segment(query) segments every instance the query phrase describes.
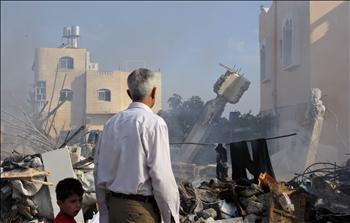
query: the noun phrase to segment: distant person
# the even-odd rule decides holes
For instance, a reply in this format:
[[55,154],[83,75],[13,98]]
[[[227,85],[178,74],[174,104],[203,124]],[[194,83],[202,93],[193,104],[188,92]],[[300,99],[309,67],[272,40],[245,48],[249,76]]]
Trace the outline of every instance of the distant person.
[[79,180],[72,178],[67,178],[59,182],[56,187],[56,193],[57,203],[60,209],[60,211],[55,218],[53,223],[76,223],[74,218],[79,212],[81,208],[82,197],[84,193],[84,190]]
[[109,119],[105,125],[96,147],[95,158],[95,189],[100,212],[100,223],[124,223],[129,222],[138,223],[179,222],[179,191],[172,171],[169,146],[168,129],[165,121],[151,110],[155,103],[156,94],[155,75],[151,70],[141,68],[133,71],[127,78],[128,88],[127,92],[132,101],[128,108]]
[[217,163],[216,170],[217,178],[221,181],[226,181],[228,176],[228,165],[227,161],[228,161],[227,157],[227,153],[226,150],[221,143],[215,148],[217,154],[216,159]]

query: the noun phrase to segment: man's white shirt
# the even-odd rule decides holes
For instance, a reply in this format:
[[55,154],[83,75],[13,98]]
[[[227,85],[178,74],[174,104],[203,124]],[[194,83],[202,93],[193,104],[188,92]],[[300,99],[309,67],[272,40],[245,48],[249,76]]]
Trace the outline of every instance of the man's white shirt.
[[180,201],[178,189],[171,166],[169,142],[167,125],[163,119],[154,113],[147,105],[138,102],[134,102],[129,105],[128,109],[118,113],[108,120],[104,127],[103,131],[99,138],[96,148],[94,161],[95,165],[94,175],[95,179],[95,186],[97,201],[99,205],[101,223],[108,223],[108,211],[106,201],[106,194],[109,191],[126,194],[154,195],[162,216],[162,220],[166,223],[170,222],[171,214],[177,223],[179,222],[179,205]]

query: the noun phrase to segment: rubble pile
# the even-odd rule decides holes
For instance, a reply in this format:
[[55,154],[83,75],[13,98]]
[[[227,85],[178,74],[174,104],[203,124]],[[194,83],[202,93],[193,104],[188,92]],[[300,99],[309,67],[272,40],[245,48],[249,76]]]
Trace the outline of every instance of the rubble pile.
[[183,182],[179,184],[180,198],[181,202],[180,207],[181,222],[186,223],[190,223],[213,222],[217,220],[230,220],[230,222],[255,222],[255,220],[263,221],[267,216],[266,196],[268,195],[257,185],[247,180],[242,180],[241,182],[227,181],[223,182],[215,178],[210,180],[209,182],[204,181],[197,185],[187,182]]
[[[350,222],[350,158],[345,165],[341,166],[331,163],[316,163],[306,168],[304,172],[287,182],[279,182],[266,172],[260,174],[257,179],[240,178],[235,180],[214,178],[209,180],[179,181],[178,185],[180,196],[180,223],[231,222],[243,223],[258,222]],[[50,222],[53,217],[53,205],[50,197],[49,190],[51,183],[50,177],[53,172],[45,170],[44,154],[24,155],[14,153],[2,161],[1,166],[1,222],[7,223],[16,222]],[[93,179],[93,144],[76,144],[61,148],[66,150],[76,177],[81,181],[86,192],[83,198],[83,209],[84,219],[91,219],[96,212],[96,200]]]
[[[22,155],[15,152],[3,160],[1,164],[1,214],[0,223],[23,222],[49,222],[53,219],[54,213],[52,203],[48,186],[53,186],[52,182],[46,182],[47,178],[51,173],[45,170],[42,157],[42,154],[28,155]],[[82,205],[84,217],[91,218],[96,211],[96,198],[94,190],[92,155],[94,146],[90,144],[80,145],[77,144],[63,147],[69,151],[70,159],[75,175],[81,182],[85,191]],[[62,169],[58,165],[57,169]]]
[[1,222],[7,223],[8,222],[27,222],[35,219],[42,220],[47,217],[47,213],[52,212],[51,207],[49,204],[49,200],[45,195],[48,188],[42,185],[51,185],[50,183],[45,181],[45,177],[49,175],[50,173],[44,170],[43,164],[39,155],[28,155],[24,156],[19,154],[13,154],[12,156],[5,158],[1,165]]
[[195,182],[182,182],[179,184],[180,198],[181,201],[180,206],[181,223],[229,222],[340,222],[350,222],[350,159],[344,166],[340,166],[330,163],[315,163],[289,182],[279,182],[266,173],[260,173],[257,185],[251,180],[242,178],[235,181],[220,181],[216,178],[209,181]]
[[309,197],[308,199],[312,204],[311,210],[307,210],[305,211],[309,217],[314,219],[319,222],[350,222],[350,159],[348,159],[344,166],[340,166],[334,163],[321,162],[310,165],[303,173],[298,175],[287,184],[297,188]]

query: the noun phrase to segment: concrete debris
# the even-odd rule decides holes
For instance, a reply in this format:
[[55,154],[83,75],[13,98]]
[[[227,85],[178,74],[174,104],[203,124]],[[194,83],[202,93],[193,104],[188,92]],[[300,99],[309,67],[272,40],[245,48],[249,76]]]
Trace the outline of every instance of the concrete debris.
[[[93,151],[94,145],[83,144],[79,145],[65,146],[64,148],[41,154],[29,155],[24,156],[19,154],[14,154],[4,159],[1,163],[1,193],[1,217],[0,222],[50,222],[57,213],[57,207],[54,190],[58,180],[68,177],[75,177],[80,180],[86,193],[83,198],[83,212],[75,218],[79,222],[84,222],[84,217],[92,216],[97,212],[96,203],[96,197],[94,192],[93,167],[91,160],[86,163],[87,158],[82,156],[83,154],[89,157],[93,155]],[[86,161],[82,164],[77,166],[77,169],[73,169],[72,164],[77,163],[81,163],[81,161]]]
[[[205,223],[214,222],[218,223],[235,222],[239,223],[264,222],[350,222],[350,160],[343,166],[325,162],[312,164],[294,178],[288,182],[279,182],[266,172],[258,174],[258,181],[241,177],[234,180],[230,179],[224,171],[215,178],[209,178],[193,181],[179,181],[178,186],[180,197],[180,223]],[[49,181],[55,185],[60,179],[67,177],[75,177],[79,179],[85,191],[83,199],[82,212],[77,219],[80,222],[91,222],[95,216],[94,222],[98,222],[96,216],[98,216],[93,175],[94,163],[93,165],[94,144],[83,144],[65,145],[59,149],[53,149],[46,153],[31,155],[22,155],[15,152],[1,162],[1,222],[7,223],[18,222],[50,222],[57,212],[54,190],[54,186],[49,186]],[[226,158],[220,157],[219,161],[226,162]],[[215,177],[215,168],[211,168],[214,172]]]
[[[214,85],[213,89],[216,94],[216,97],[206,103],[204,108],[191,130],[186,137],[185,142],[198,143],[202,143],[208,136],[209,132],[209,128],[214,120],[220,117],[224,110],[227,103],[236,104],[249,87],[250,81],[248,80],[239,73],[239,71],[220,64],[222,66],[228,70],[224,73],[226,74],[221,75]],[[183,144],[181,150],[184,151],[181,155],[181,160],[191,163],[198,151],[197,145],[193,144]]]
[[256,222],[261,220],[261,217],[254,214],[250,214],[245,217],[243,222],[246,223]]
[[197,216],[204,219],[213,218],[213,219],[217,217],[217,212],[214,210],[216,209],[210,208],[209,209],[203,210],[202,211],[197,213]]
[[214,85],[213,89],[216,94],[220,96],[225,98],[229,103],[236,104],[239,100],[245,91],[249,88],[250,84],[250,81],[246,79],[243,75],[239,73],[239,71],[220,64],[222,66],[227,69],[227,72],[223,75],[221,75]]
[[[321,177],[313,177],[311,181],[311,185],[310,192],[317,197],[317,199],[314,206],[317,210],[317,218],[322,219],[326,218],[328,221],[330,215],[335,215],[331,218],[334,220],[337,216],[339,219],[344,219],[346,216],[349,221],[350,217],[350,193],[340,190],[338,185],[331,182],[325,180]],[[349,173],[348,177],[350,178],[350,169],[348,169]]]
[[[212,218],[216,220],[234,219],[238,217],[253,213],[258,214],[263,218],[264,208],[264,204],[258,202],[258,198],[254,195],[264,193],[257,185],[251,186],[239,185],[232,181],[221,182],[216,179],[213,179],[208,182],[204,181],[195,188],[190,182],[184,182],[179,184],[180,196],[181,202],[180,213],[183,217],[181,222],[196,222],[201,221],[201,218],[205,220]],[[203,206],[203,210],[196,212],[195,210],[200,202]],[[244,193],[243,190],[248,190],[249,192]],[[250,192],[254,189],[254,193]],[[240,202],[241,199],[244,202]]]
[[216,220],[215,223],[243,223],[243,218],[241,217],[236,217],[238,218],[233,218],[220,220]]
[[226,202],[225,200],[221,200],[223,201],[220,201],[220,218],[223,219],[230,219],[230,218],[238,216],[238,212],[237,208],[235,204],[231,202]]
[[[314,222],[326,220],[332,222],[349,222],[350,218],[350,160],[346,166],[336,166],[336,168],[306,169],[304,173],[298,176],[287,183],[283,182],[279,182],[266,173],[259,174],[259,184],[255,184],[249,180],[245,179],[240,179],[236,181],[222,181],[214,179],[200,183],[196,182],[183,182],[179,184],[181,203],[180,214],[182,215],[180,222],[185,223],[207,222],[211,218],[218,222],[235,219],[240,217],[243,219],[237,222]],[[197,212],[199,204],[201,204],[201,209]],[[311,175],[316,173],[319,176]],[[321,163],[324,165],[328,163]]]
[[251,184],[250,187],[247,188],[239,192],[239,196],[240,195],[244,197],[249,197],[263,193],[263,190],[262,189],[258,187],[259,186],[255,184]]

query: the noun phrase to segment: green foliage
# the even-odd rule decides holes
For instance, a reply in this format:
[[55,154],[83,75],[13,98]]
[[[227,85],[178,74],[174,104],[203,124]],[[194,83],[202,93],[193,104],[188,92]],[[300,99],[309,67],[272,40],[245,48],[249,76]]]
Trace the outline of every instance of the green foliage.
[[232,134],[232,141],[247,140],[249,139],[260,138],[271,136],[276,120],[271,114],[266,114],[260,113],[256,115],[251,114],[251,110],[247,113],[243,114],[238,111],[231,112],[230,122]]
[[195,123],[204,107],[204,103],[201,98],[197,96],[193,96],[184,102],[181,96],[177,94],[173,94],[173,96],[168,99],[169,107],[170,109],[167,111],[160,111],[159,115],[164,118],[168,126],[169,132],[170,142],[183,142],[187,134],[188,134]]
[[[260,113],[256,115],[251,114],[251,110],[247,113],[243,114],[238,111],[235,111],[230,113],[230,120],[224,117],[214,120],[209,130],[209,135],[206,142],[211,143],[216,143],[221,142],[226,143],[230,142],[263,137],[267,137],[271,135],[271,131],[275,123],[275,119],[272,115],[268,115]],[[183,100],[181,96],[177,94],[173,94],[173,96],[168,99],[169,110],[165,111],[160,111],[159,114],[166,122],[168,126],[170,142],[184,142],[187,135],[191,130],[204,108],[205,104],[199,96],[193,96],[187,100]]]

